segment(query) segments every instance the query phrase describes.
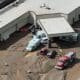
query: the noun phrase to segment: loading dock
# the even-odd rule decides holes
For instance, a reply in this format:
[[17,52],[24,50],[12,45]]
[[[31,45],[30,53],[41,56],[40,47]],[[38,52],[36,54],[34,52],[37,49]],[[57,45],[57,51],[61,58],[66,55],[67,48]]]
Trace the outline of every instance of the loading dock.
[[46,34],[49,38],[49,43],[48,43],[50,47],[51,43],[50,38],[53,37],[57,37],[64,36],[73,35],[75,32],[69,24],[64,18],[65,17],[56,17],[58,18],[54,18],[42,19],[38,20],[38,22],[41,27],[45,32]]

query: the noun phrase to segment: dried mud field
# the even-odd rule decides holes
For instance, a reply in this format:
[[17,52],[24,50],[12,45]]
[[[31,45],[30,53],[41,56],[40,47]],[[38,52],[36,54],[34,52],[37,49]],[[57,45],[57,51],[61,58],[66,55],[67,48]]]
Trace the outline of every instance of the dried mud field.
[[3,42],[0,42],[0,80],[80,80],[80,42],[79,42],[76,44],[74,44],[70,46],[65,47],[63,44],[63,46],[57,45],[58,46],[52,49],[56,49],[58,53],[60,53],[60,49],[62,49],[63,53],[66,53],[74,49],[75,47],[77,54],[77,60],[73,63],[75,64],[70,65],[67,69],[63,70],[58,70],[54,68],[54,64],[55,65],[58,58],[57,56],[55,59],[50,59],[45,56],[42,56],[38,54],[38,52],[39,50],[32,52],[27,52],[25,49],[25,48],[32,36],[31,33],[23,32],[15,32],[15,33],[11,35],[9,39]]

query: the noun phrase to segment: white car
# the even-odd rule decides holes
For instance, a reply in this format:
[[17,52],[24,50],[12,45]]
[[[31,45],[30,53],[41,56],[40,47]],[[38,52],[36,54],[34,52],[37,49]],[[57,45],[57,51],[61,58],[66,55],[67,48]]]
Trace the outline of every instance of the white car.
[[36,36],[37,38],[41,40],[41,43],[47,43],[48,42],[48,38],[44,31],[40,30],[41,31],[37,31]]
[[40,39],[36,38],[36,36],[34,36],[32,40],[31,40],[26,48],[27,51],[32,51],[36,49],[40,44],[40,42],[41,44]]
[[42,30],[38,31],[37,31],[35,36],[34,34],[32,39],[33,40],[31,40],[26,48],[27,51],[32,51],[36,49],[41,43],[44,44],[42,43],[47,43],[48,39],[48,38]]

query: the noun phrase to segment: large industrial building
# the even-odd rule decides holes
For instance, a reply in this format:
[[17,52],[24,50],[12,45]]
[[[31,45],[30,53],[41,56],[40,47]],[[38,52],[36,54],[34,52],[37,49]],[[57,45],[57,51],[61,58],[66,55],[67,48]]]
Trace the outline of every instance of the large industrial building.
[[74,34],[75,32],[71,25],[76,21],[80,20],[80,0],[23,0],[25,1],[20,4],[19,3],[15,6],[16,5],[13,5],[6,10],[6,7],[4,11],[3,12],[0,8],[0,41],[2,41],[8,39],[11,34],[18,30],[22,27],[28,23],[31,23],[36,25],[36,23],[41,25],[43,30],[47,33],[49,37],[63,36],[70,35]]

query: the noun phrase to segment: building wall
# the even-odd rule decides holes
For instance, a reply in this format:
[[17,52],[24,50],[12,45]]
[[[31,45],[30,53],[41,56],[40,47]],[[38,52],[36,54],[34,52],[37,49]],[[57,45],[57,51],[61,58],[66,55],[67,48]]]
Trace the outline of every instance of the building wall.
[[36,23],[36,13],[32,11],[28,11],[29,16],[28,21],[29,19],[29,23],[34,24],[35,21]]
[[76,9],[75,12],[75,17],[76,15],[75,20],[76,21],[80,20],[79,19],[80,11],[80,7]]
[[18,30],[25,25],[30,22],[29,19],[29,14],[27,13],[23,15],[18,18],[17,18],[16,22],[16,26],[17,30]]
[[11,34],[18,30],[29,22],[31,22],[27,19],[29,19],[29,14],[27,13],[23,15],[18,18],[12,22],[8,24],[2,28],[0,29],[0,33],[1,37],[0,40],[2,41],[8,39]]
[[68,22],[71,24],[73,24],[75,20],[75,11],[73,11],[69,14],[68,15]]
[[13,26],[12,26],[9,28],[5,30],[1,33],[1,41],[8,39],[10,35],[11,34],[16,31],[16,28],[14,24]]
[[61,17],[61,13],[54,13],[50,14],[46,14],[42,15],[37,15],[37,19],[42,19],[49,18],[60,17]]
[[80,11],[80,7],[78,8],[75,9],[75,10],[68,14],[68,21],[71,25],[72,24],[77,21],[79,20]]

